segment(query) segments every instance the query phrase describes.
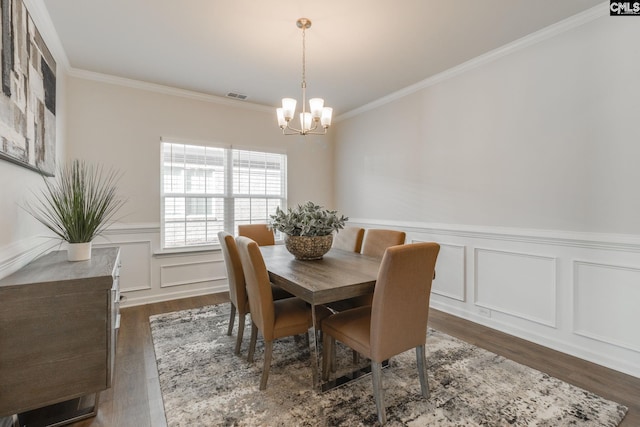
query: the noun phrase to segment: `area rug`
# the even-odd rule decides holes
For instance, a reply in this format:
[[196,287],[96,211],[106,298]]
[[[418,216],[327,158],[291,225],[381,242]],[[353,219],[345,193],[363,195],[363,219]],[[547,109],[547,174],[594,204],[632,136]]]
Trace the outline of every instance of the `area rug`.
[[[150,322],[167,422],[170,427],[189,426],[365,426],[378,424],[370,375],[325,393],[313,392],[309,351],[306,340],[292,338],[277,340],[274,344],[272,364],[267,391],[258,390],[263,361],[263,348],[259,338],[254,363],[247,363],[248,332],[239,358],[233,354],[235,336],[226,336],[230,304],[224,304],[152,316]],[[628,408],[589,392],[434,330],[429,330],[427,338],[427,365],[432,397],[425,399],[421,396],[414,351],[409,351],[391,359],[389,367],[383,370],[387,426],[618,426]],[[338,350],[339,370],[349,369],[352,359],[349,349],[340,346]]]

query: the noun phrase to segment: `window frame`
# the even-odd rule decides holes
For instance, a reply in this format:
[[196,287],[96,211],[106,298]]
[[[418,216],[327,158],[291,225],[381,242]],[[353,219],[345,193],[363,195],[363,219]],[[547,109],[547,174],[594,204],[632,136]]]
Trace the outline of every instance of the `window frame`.
[[[186,226],[189,222],[186,218],[187,203],[186,198],[196,198],[205,199],[205,206],[208,206],[208,199],[222,199],[223,212],[222,229],[235,236],[238,224],[247,224],[267,221],[270,214],[267,206],[267,218],[255,219],[250,212],[248,219],[243,218],[239,219],[236,210],[236,203],[237,199],[248,200],[251,207],[251,199],[266,200],[276,200],[283,210],[287,205],[287,196],[288,184],[287,180],[288,168],[286,151],[275,150],[262,147],[258,148],[254,147],[235,146],[207,141],[196,141],[173,137],[160,137],[160,169],[159,173],[160,181],[160,253],[207,251],[218,249],[217,232],[214,241],[190,245],[186,244],[167,246],[166,237],[167,216],[166,207],[166,199],[172,197],[185,197],[185,218],[183,222]],[[165,144],[173,144],[195,147],[217,149],[223,149],[223,193],[196,192],[188,192],[186,186],[186,178],[181,192],[165,192]],[[234,153],[243,153],[263,155],[280,155],[280,190],[278,194],[268,194],[266,188],[263,194],[253,194],[250,189],[248,193],[234,193],[234,173],[237,169],[234,165]],[[248,176],[250,180],[251,167],[249,162]],[[204,222],[208,221],[205,214]],[[268,182],[265,178],[265,187]]]

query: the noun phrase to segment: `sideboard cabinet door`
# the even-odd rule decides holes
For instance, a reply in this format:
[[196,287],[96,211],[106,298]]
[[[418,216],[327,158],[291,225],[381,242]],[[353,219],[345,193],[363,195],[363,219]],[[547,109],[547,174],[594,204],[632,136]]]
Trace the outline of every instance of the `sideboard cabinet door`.
[[94,248],[91,261],[67,262],[65,251],[52,252],[37,259],[12,275],[0,280],[0,299],[2,306],[0,313],[0,416],[15,414],[102,391],[111,386],[113,373],[117,332],[119,287],[118,280],[120,262],[118,248]]

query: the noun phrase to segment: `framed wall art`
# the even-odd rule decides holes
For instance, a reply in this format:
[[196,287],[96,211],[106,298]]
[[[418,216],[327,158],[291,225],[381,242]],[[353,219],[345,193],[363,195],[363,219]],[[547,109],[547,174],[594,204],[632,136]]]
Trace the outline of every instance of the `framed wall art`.
[[0,158],[37,171],[52,177],[55,169],[56,129],[56,63],[44,42],[22,0],[0,0],[1,68],[0,119]]

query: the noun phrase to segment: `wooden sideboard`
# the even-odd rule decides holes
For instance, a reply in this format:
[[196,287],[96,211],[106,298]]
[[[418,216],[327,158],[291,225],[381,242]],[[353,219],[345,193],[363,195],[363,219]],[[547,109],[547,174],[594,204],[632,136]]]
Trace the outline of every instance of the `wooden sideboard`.
[[118,282],[120,263],[118,248],[94,248],[89,261],[68,262],[66,251],[53,252],[42,256],[10,276],[0,280],[0,417],[20,413],[95,394],[95,410],[97,410],[98,393],[111,386],[114,369],[117,330],[119,326],[119,286]]

